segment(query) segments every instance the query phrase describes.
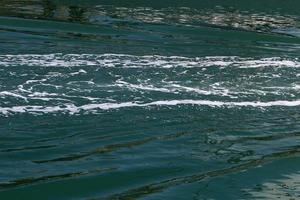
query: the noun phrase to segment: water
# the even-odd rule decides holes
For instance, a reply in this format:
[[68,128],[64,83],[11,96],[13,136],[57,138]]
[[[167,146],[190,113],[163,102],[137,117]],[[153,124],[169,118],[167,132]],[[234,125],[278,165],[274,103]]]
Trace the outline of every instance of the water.
[[204,0],[168,1],[101,1],[1,0],[0,8],[0,199],[278,199],[298,199],[300,195],[300,59],[300,2],[290,0],[238,1]]

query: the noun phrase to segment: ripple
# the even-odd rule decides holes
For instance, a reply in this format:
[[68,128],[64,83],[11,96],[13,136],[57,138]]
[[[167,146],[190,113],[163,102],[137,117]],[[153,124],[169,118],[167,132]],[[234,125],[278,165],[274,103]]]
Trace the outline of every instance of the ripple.
[[[187,176],[173,178],[171,179],[159,182],[153,183],[139,187],[117,194],[112,195],[104,198],[107,199],[118,199],[139,198],[144,197],[148,195],[164,191],[168,188],[176,186],[181,185],[189,184],[197,182],[204,181],[210,178],[214,178],[221,177],[235,173],[241,172],[253,168],[269,163],[269,162],[279,160],[288,157],[295,156],[299,155],[300,152],[298,148],[267,155],[261,158],[252,160],[248,162],[228,168],[215,170],[202,173],[195,174]],[[93,198],[96,199],[103,199],[103,197],[99,198]],[[256,193],[251,193],[254,195]]]
[[102,173],[112,171],[116,169],[114,168],[110,168],[106,169],[100,169],[88,171],[76,172],[69,173],[63,174],[53,175],[38,177],[29,177],[15,180],[7,182],[0,182],[0,189],[4,189],[22,186],[32,184],[36,184],[40,182],[51,181],[55,180],[59,180],[68,178],[79,177],[94,174]]

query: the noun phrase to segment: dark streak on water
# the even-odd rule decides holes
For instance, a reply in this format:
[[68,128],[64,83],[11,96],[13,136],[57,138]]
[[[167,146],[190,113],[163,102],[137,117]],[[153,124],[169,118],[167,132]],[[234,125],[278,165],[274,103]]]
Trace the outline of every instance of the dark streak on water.
[[39,0],[1,0],[0,6],[0,199],[278,199],[300,199],[300,193],[300,108],[300,2],[289,0],[239,0],[225,1],[217,0],[153,1],[85,0],[61,1]]

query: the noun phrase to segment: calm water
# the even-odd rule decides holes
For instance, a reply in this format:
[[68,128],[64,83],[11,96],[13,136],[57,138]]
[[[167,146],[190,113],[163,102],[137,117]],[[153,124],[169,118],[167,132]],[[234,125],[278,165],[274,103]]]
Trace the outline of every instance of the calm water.
[[300,1],[288,0],[228,0],[163,0],[159,1],[83,0],[0,0],[0,199],[169,199],[300,199]]

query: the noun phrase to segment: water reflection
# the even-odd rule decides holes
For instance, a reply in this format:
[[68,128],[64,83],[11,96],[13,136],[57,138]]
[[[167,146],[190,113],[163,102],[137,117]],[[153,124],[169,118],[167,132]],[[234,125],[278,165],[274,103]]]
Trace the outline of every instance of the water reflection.
[[292,16],[282,16],[278,14],[254,13],[232,9],[228,9],[218,6],[213,9],[197,9],[185,7],[172,7],[159,9],[155,9],[148,7],[127,8],[121,7],[97,6],[93,13],[89,18],[91,22],[100,21],[97,17],[103,15],[117,18],[137,20],[141,22],[152,23],[181,24],[188,25],[212,25],[224,27],[238,28],[240,29],[262,31],[267,31],[278,28],[288,27],[292,27],[296,26],[296,18]]
[[300,190],[300,181],[299,183],[300,178],[300,174],[298,171],[297,173],[289,174],[285,175],[284,177],[274,181],[266,182],[255,187],[250,189],[245,189],[244,191],[250,194],[253,198],[258,199],[279,199],[282,197],[286,197],[286,199],[297,199],[299,198]]
[[37,0],[25,1],[15,0],[13,1],[3,1],[0,5],[1,9],[0,11],[1,15],[43,19],[59,20],[84,23],[99,24],[112,24],[120,21],[130,23],[134,23],[138,22],[143,23],[161,23],[175,25],[195,25],[224,27],[241,29],[251,31],[267,32],[279,29],[294,27],[298,27],[298,16],[276,13],[255,12],[251,10],[240,10],[236,8],[230,7],[215,6],[214,8],[202,8],[180,7],[164,7],[160,8],[144,7],[120,7],[109,5],[81,6],[58,4],[48,0]]
[[77,6],[58,5],[53,2],[49,0],[31,0],[26,2],[17,0],[7,1],[0,2],[0,11],[1,15],[8,16],[12,16],[28,18],[50,19],[68,21],[72,21],[83,22],[88,20],[86,14],[87,10],[84,8]]

